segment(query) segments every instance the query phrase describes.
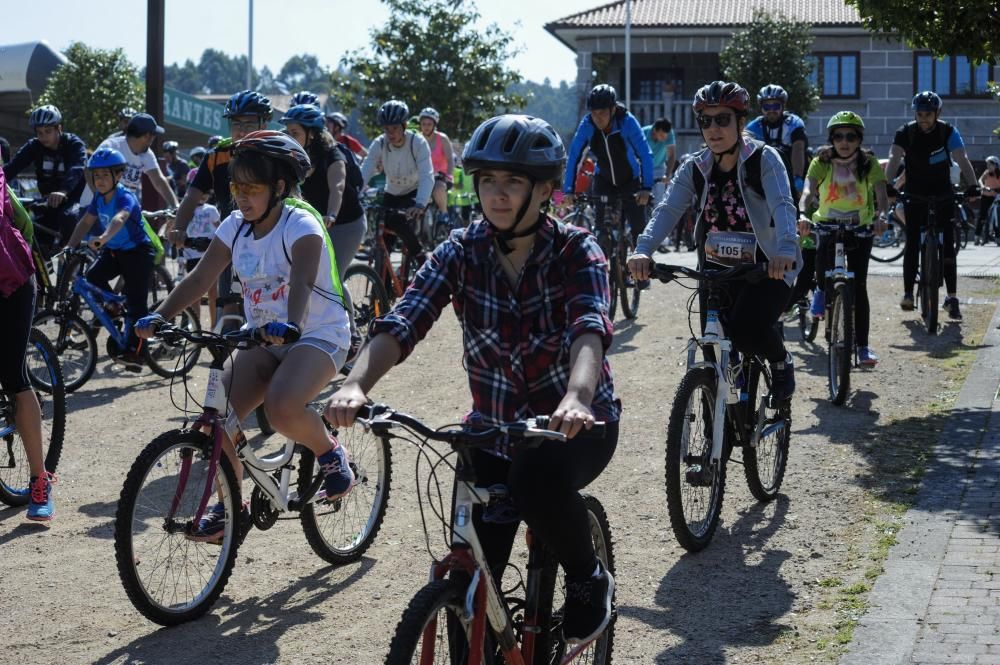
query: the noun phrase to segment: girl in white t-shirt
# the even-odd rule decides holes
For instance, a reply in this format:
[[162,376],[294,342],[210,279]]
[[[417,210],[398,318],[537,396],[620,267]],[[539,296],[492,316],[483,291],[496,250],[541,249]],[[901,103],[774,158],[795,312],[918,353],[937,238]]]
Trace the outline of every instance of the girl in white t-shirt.
[[[261,328],[262,337],[271,345],[238,351],[224,378],[232,408],[241,420],[263,402],[270,424],[282,434],[312,449],[326,475],[325,489],[328,502],[349,492],[355,480],[344,450],[328,433],[318,413],[307,406],[336,374],[350,344],[349,325],[333,250],[317,212],[297,198],[298,188],[310,166],[308,156],[295,140],[281,133],[261,129],[234,143],[229,167],[232,193],[237,209],[221,223],[210,246],[193,270],[180,282],[154,314],[136,322],[138,336],[150,338],[160,317],[172,317],[206,293],[230,261],[241,283],[248,328]],[[211,509],[189,538],[210,542],[221,539],[227,517],[221,503]],[[226,440],[226,452],[240,478],[243,471],[230,441]],[[297,342],[282,343],[286,335],[299,334]]]

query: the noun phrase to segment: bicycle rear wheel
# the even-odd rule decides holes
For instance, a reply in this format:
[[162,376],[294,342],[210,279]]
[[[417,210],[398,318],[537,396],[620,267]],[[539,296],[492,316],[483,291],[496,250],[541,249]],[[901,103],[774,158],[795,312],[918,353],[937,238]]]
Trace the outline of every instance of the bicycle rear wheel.
[[933,232],[928,232],[921,255],[920,276],[920,299],[921,315],[925,322],[929,334],[936,334],[938,325],[938,307],[940,271],[937,254],[938,250],[937,238]]
[[699,551],[708,545],[717,527],[723,501],[726,475],[725,463],[713,468],[711,461],[714,418],[726,416],[714,413],[717,378],[712,368],[698,368],[687,372],[678,389],[669,417],[666,446],[666,467],[665,480],[668,511],[673,532],[680,545],[690,552]]
[[214,505],[223,513],[221,534],[216,544],[193,540],[191,534],[198,526],[193,522],[207,484],[213,443],[207,434],[191,430],[174,430],[158,436],[140,454],[129,471],[122,489],[115,517],[115,554],[119,575],[128,597],[139,612],[152,621],[164,625],[174,625],[194,619],[208,611],[225,588],[236,559],[239,542],[241,504],[240,487],[227,457],[222,454],[213,480],[206,514]]
[[834,300],[831,308],[830,335],[828,350],[828,388],[831,401],[837,405],[843,405],[850,390],[850,372],[854,357],[854,333],[853,329],[854,317],[851,287],[846,283],[837,283],[834,288]]
[[743,449],[744,472],[751,494],[759,501],[768,502],[777,497],[786,470],[789,448],[791,420],[789,402],[784,402],[775,408],[770,397],[771,379],[768,370],[760,363],[754,361],[750,366],[747,388],[748,394],[748,408],[754,409],[753,422],[758,438],[756,447]]
[[[186,375],[197,363],[202,347],[197,345],[189,345],[185,342],[173,343],[167,342],[160,338],[155,337],[142,341],[142,351],[147,363],[154,372],[161,377],[168,378]],[[189,307],[168,321],[174,325],[189,331],[197,331],[201,329],[199,317],[197,311]],[[158,307],[160,303],[155,303],[151,311]]]
[[609,318],[613,323],[617,311],[618,297],[621,290],[618,286],[617,281],[618,276],[613,267],[615,264],[615,248],[613,240],[610,234],[605,230],[598,235],[598,240],[609,266],[612,266],[612,270],[609,274],[610,300],[608,313]]
[[[541,573],[539,596],[539,619],[549,618],[547,630],[538,635],[533,665],[559,665],[573,648],[562,639],[562,621],[565,598],[565,574],[552,555],[547,553],[546,564]],[[609,573],[615,576],[615,560],[612,545],[611,527],[604,508],[595,497],[585,494],[583,498],[587,508],[595,553]],[[580,653],[576,662],[603,665],[611,664],[612,659],[614,628],[617,612],[612,599],[612,619],[603,633]]]
[[173,278],[164,264],[154,265],[150,278],[149,285],[149,297],[150,311],[154,310],[156,305],[164,299],[169,292],[173,290],[175,284]]
[[[55,350],[59,357],[65,392],[71,393],[83,386],[93,374],[96,366],[98,350],[94,331],[76,312],[58,312],[51,310],[42,310],[36,314],[33,320],[33,326],[40,330],[52,343]],[[39,375],[34,378],[42,384],[47,380],[45,376]]]
[[618,244],[618,248],[613,269],[616,274],[615,280],[619,289],[623,315],[628,319],[635,319],[637,315],[641,293],[637,280],[631,279],[626,264],[627,257],[631,255],[634,248],[634,244],[630,232],[626,229],[622,229]]
[[454,579],[444,579],[430,582],[419,591],[410,602],[397,626],[385,661],[386,665],[399,665],[466,662],[458,658],[467,652],[468,634],[472,625],[465,620],[465,596],[468,584]]
[[[374,269],[368,265],[355,263],[346,270],[343,286],[351,301],[356,331],[367,341],[367,335],[371,321],[387,313],[390,308],[390,300],[382,280]],[[346,363],[340,372],[348,373],[353,366],[353,361]]]
[[879,262],[893,262],[902,257],[905,251],[906,237],[905,228],[893,213],[890,217],[888,227],[885,232],[874,237],[871,253],[871,258]]
[[[66,410],[65,393],[57,355],[50,341],[34,328],[30,332],[28,351],[29,377],[33,384],[43,368],[47,375],[46,381],[47,389],[43,392],[35,391],[40,406],[44,465],[47,471],[54,473],[59,462],[64,441]],[[16,429],[2,438],[0,445],[0,501],[11,506],[20,506],[28,503],[29,495],[30,470],[22,439]],[[0,428],[16,428],[13,399],[5,395],[0,398],[4,406],[0,409],[3,419]]]
[[[377,436],[357,424],[353,428],[339,430],[338,441],[346,449],[356,480],[350,493],[332,502],[313,502],[303,506],[299,517],[307,540],[316,554],[329,563],[344,564],[358,560],[372,544],[381,526],[388,504],[391,480],[391,453],[388,440]],[[313,453],[307,450],[300,455],[298,486],[300,497],[320,479],[313,473],[315,458]]]

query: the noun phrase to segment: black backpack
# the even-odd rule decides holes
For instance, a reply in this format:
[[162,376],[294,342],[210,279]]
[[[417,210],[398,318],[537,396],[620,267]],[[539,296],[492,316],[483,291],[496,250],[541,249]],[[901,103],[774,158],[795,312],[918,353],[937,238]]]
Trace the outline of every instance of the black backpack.
[[343,154],[346,167],[346,186],[350,187],[358,193],[363,189],[364,184],[360,165],[355,154],[344,144],[337,142],[336,147]]

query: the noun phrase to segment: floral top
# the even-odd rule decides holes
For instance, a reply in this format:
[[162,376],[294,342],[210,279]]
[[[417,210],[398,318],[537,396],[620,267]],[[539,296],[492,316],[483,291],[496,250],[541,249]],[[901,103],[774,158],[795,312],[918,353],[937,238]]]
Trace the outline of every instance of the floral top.
[[749,217],[737,181],[737,168],[724,172],[714,166],[709,183],[704,213],[705,225],[705,232],[729,231],[734,232],[753,232],[749,221]]

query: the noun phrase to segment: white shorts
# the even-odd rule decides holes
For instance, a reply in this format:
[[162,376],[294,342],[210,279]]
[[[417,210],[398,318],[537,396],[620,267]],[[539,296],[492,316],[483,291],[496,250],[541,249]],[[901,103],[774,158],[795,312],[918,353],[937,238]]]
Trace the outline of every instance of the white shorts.
[[293,343],[289,344],[266,346],[262,347],[280,362],[290,351],[290,350],[299,346],[308,346],[316,348],[328,356],[333,364],[335,372],[341,368],[346,360],[347,354],[347,349],[343,349],[332,343],[323,339],[312,337],[304,337]]

